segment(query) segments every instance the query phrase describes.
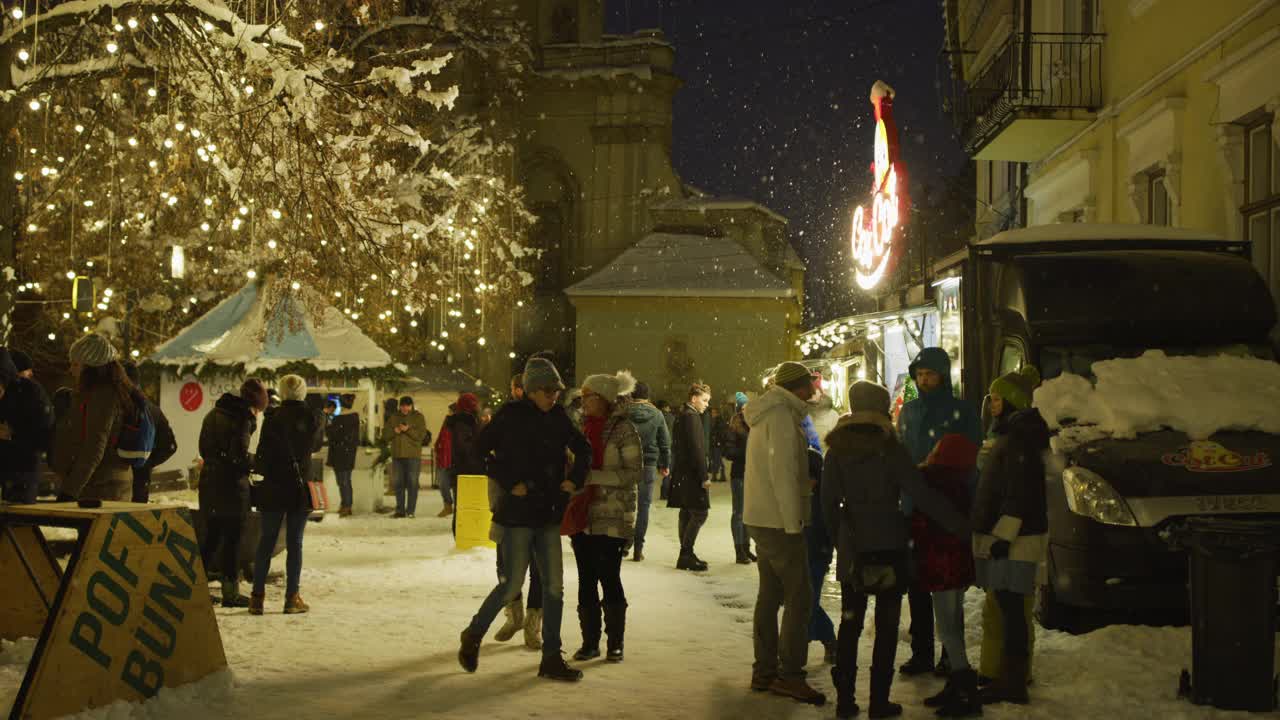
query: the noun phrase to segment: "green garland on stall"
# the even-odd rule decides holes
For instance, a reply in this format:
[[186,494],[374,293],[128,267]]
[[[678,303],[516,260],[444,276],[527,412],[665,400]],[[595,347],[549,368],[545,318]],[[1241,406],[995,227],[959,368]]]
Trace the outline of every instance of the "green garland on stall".
[[145,380],[158,380],[163,374],[176,379],[193,376],[202,381],[209,381],[221,376],[252,376],[270,382],[290,374],[299,375],[309,380],[316,379],[329,383],[336,381],[344,385],[355,385],[359,380],[367,378],[386,389],[396,392],[407,385],[408,375],[394,366],[371,368],[346,368],[338,370],[321,370],[308,361],[293,361],[274,369],[260,368],[248,374],[243,363],[230,364],[206,363],[183,365],[162,364],[148,361],[139,366]]

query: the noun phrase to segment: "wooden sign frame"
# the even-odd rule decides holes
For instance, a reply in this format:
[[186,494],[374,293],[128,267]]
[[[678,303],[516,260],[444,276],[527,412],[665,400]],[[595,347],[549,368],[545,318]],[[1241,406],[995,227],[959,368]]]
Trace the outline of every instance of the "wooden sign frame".
[[[69,502],[0,506],[0,587],[7,589],[0,603],[0,638],[11,639],[38,633],[38,641],[12,709],[9,720],[44,720],[120,701],[140,702],[154,696],[160,689],[193,683],[227,666],[194,528],[186,507],[107,502],[100,508],[86,509]],[[76,529],[77,540],[65,572],[59,568],[40,531],[41,526]]]

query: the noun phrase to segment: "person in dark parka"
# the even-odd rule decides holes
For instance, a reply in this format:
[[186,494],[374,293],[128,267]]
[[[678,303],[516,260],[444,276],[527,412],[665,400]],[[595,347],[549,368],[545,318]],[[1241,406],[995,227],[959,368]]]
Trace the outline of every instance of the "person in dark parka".
[[702,418],[711,400],[710,387],[695,383],[689,390],[687,401],[676,417],[673,436],[673,459],[672,480],[667,506],[680,509],[679,526],[680,553],[676,569],[682,570],[705,571],[709,566],[694,554],[694,546],[700,530],[708,516],[710,507],[707,453],[704,443],[705,434]]
[[327,458],[327,465],[333,468],[340,495],[339,517],[349,517],[352,512],[353,495],[352,478],[359,441],[360,430],[359,415],[354,412],[340,412],[338,403],[332,400],[326,400],[324,412],[329,419],[324,429],[329,448]]
[[296,375],[287,375],[280,380],[281,405],[264,422],[255,462],[263,478],[257,493],[257,504],[262,516],[262,528],[254,564],[254,582],[249,609],[251,615],[260,615],[264,612],[265,584],[276,542],[282,525],[286,527],[286,593],[283,611],[286,615],[304,613],[310,609],[299,595],[303,535],[308,517],[313,506],[307,482],[311,479],[311,455],[323,448],[324,422],[320,415],[305,403],[307,388],[304,379]]
[[4,501],[14,503],[34,503],[38,495],[40,454],[49,447],[54,420],[53,408],[43,388],[33,380],[22,376],[9,350],[0,347],[0,496]]
[[206,531],[201,550],[203,564],[207,568],[214,567],[215,552],[221,547],[221,555],[217,564],[222,576],[222,603],[224,607],[248,607],[249,601],[240,595],[238,559],[245,518],[249,511],[250,491],[249,477],[253,461],[249,448],[259,415],[266,409],[268,400],[265,386],[257,378],[248,378],[242,385],[238,394],[224,393],[216,402],[214,407],[204,418],[199,438],[199,450],[203,463],[198,486],[199,506],[206,522]]

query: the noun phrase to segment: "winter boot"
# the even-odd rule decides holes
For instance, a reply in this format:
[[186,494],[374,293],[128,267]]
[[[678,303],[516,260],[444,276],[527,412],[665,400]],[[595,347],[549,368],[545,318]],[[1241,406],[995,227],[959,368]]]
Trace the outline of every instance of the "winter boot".
[[624,641],[627,603],[605,605],[604,612],[605,631],[607,638],[607,652],[606,657],[607,661],[616,663],[624,661]]
[[826,701],[826,696],[809,685],[804,678],[785,679],[779,678],[774,680],[769,689],[770,693],[791,698],[803,703],[818,706],[824,705]]
[[678,570],[686,570],[698,572],[707,570],[707,565],[696,558],[691,551],[682,550],[676,566]]
[[594,659],[600,656],[599,644],[601,635],[601,610],[598,606],[586,608],[581,606],[577,609],[583,641],[582,647],[573,655],[573,659],[580,662]]
[[747,558],[750,562],[757,562],[758,558],[751,550],[750,541],[744,545],[745,554]]
[[583,676],[582,672],[568,665],[558,653],[554,658],[544,657],[541,662],[538,673],[539,677],[565,682],[576,682],[581,680]]
[[461,666],[467,673],[474,673],[477,669],[482,636],[478,634],[473,635],[469,628],[461,632],[460,641],[460,648],[458,654],[458,659]]
[[250,615],[255,615],[260,616],[264,614],[265,593],[252,593],[249,600],[248,611]]
[[287,596],[283,611],[284,614],[300,614],[309,612],[309,605],[306,604],[299,594],[295,593]]
[[949,659],[945,648],[944,647],[939,661],[935,667],[933,672],[936,677],[950,679],[952,673]]
[[938,717],[951,718],[964,718],[982,716],[982,704],[979,698],[977,684],[977,673],[971,669],[966,669],[952,674],[947,685],[953,690],[947,700],[936,713]]
[[690,555],[694,564],[698,566],[697,570],[703,571],[707,570],[709,566],[705,561],[700,558],[690,549]]
[[507,619],[505,624],[495,635],[495,640],[501,642],[505,642],[509,640],[524,627],[524,604],[522,598],[518,597],[506,606],[505,613]]
[[955,674],[947,678],[946,684],[940,692],[925,699],[923,703],[926,707],[939,708],[945,706],[950,700],[955,690]]
[[339,517],[350,517],[352,514],[352,508],[349,506],[343,506],[339,508]]
[[935,668],[934,660],[931,653],[927,655],[913,653],[912,657],[898,669],[903,676],[915,676],[933,672]]
[[750,564],[751,560],[747,556],[746,550],[744,545],[735,545],[736,563],[739,564]]
[[524,625],[524,642],[526,647],[531,650],[540,650],[542,646],[541,634],[543,610],[530,608],[526,613]]
[[441,510],[436,516],[440,518],[451,516],[454,512],[454,506],[451,504],[445,504]]
[[831,668],[832,681],[836,691],[836,717],[842,720],[855,717],[860,712],[860,708],[856,702],[855,695],[857,667],[851,667],[846,671],[844,667],[838,665]]
[[1027,691],[1028,658],[1026,655],[1012,656],[1006,653],[1003,660],[1001,676],[979,692],[979,697],[982,704],[1010,703],[1024,705],[1029,703],[1029,697]]
[[[889,695],[894,673],[892,667],[879,667],[873,666],[870,681],[870,699],[868,711],[868,716],[873,719],[897,717],[903,713],[903,706],[889,701]],[[928,664],[932,667],[932,659]]]
[[233,595],[224,595],[221,601],[221,606],[225,608],[246,608],[250,607],[250,600],[239,594]]

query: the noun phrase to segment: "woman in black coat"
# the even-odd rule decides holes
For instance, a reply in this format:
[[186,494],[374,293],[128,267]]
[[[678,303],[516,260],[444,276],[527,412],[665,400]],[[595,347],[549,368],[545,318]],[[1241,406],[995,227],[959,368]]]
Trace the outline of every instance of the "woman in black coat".
[[248,378],[241,386],[239,395],[224,393],[204,419],[199,439],[199,450],[203,463],[198,486],[199,505],[205,521],[206,531],[201,549],[203,563],[207,569],[213,565],[214,555],[220,544],[222,549],[219,567],[222,575],[222,603],[224,607],[247,607],[249,602],[240,595],[238,559],[245,518],[249,508],[249,477],[252,467],[252,460],[249,450],[251,438],[257,427],[257,416],[267,407],[266,387],[256,378]]
[[333,400],[326,400],[324,412],[327,417],[325,432],[329,447],[327,464],[333,468],[340,495],[339,517],[349,517],[352,512],[353,497],[352,474],[354,469],[360,434],[359,415],[354,412],[341,412],[338,403]]
[[324,422],[319,414],[305,404],[307,385],[299,375],[288,375],[280,380],[281,406],[267,417],[260,440],[256,460],[263,479],[257,490],[257,504],[262,516],[262,530],[255,559],[254,584],[249,606],[250,614],[259,615],[263,613],[266,577],[269,571],[272,553],[282,525],[286,525],[286,597],[283,611],[287,614],[306,613],[309,608],[299,595],[303,533],[312,505],[307,482],[310,478],[311,455],[322,448],[324,437]]
[[668,502],[669,507],[680,509],[679,522],[679,536],[681,547],[677,568],[683,570],[705,571],[708,565],[694,554],[694,546],[699,532],[709,513],[708,468],[704,429],[701,416],[706,410],[711,398],[709,386],[695,383],[690,389],[688,401],[677,415],[672,439],[673,447],[672,479]]

